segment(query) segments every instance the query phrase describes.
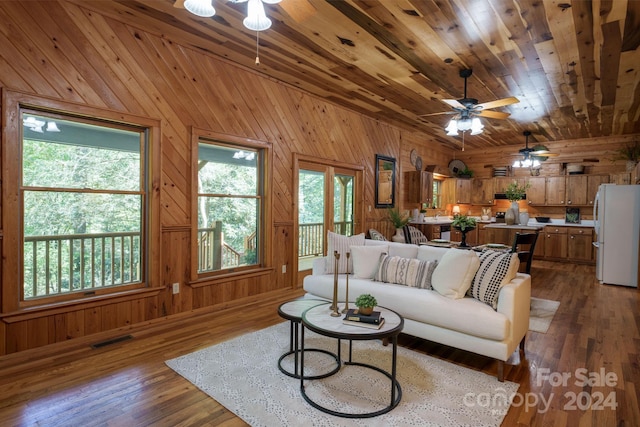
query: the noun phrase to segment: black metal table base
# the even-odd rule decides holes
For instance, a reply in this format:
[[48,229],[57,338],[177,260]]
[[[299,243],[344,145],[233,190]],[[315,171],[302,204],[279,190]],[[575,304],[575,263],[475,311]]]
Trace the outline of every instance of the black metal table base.
[[[288,376],[295,378],[300,379],[300,375],[298,372],[300,348],[299,347],[299,321],[291,320],[290,323],[290,350],[282,355],[278,360],[278,367],[281,372]],[[336,361],[336,367],[332,370],[326,373],[310,376],[305,376],[304,379],[309,379],[309,380],[325,378],[335,374],[340,370],[341,364],[339,355],[323,349],[308,348],[303,351],[321,353],[331,356]],[[282,365],[282,360],[293,354],[294,356],[294,372],[291,372],[285,369]]]
[[[313,378],[304,377],[300,379],[300,391],[305,401],[315,408],[325,413],[336,416],[346,418],[372,418],[389,412],[395,408],[401,400],[402,396],[402,390],[400,385],[396,378],[397,342],[397,336],[391,337],[392,345],[392,370],[391,374],[384,370],[372,365],[352,361],[352,341],[349,339],[349,361],[343,363],[346,366],[358,366],[368,368],[376,371],[386,376],[390,381],[391,386],[390,401],[389,405],[379,410],[365,413],[353,413],[339,412],[322,406],[311,399],[307,394],[305,390],[304,380]],[[303,352],[301,356],[301,375],[304,375],[304,350],[304,333],[304,327],[303,325],[301,338],[302,342],[301,348]],[[338,340],[338,355],[340,355],[340,340]]]

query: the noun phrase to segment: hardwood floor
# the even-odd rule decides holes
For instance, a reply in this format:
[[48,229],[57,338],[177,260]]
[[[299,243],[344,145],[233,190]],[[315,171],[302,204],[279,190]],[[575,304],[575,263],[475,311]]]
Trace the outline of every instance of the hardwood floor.
[[[293,296],[274,297],[242,307],[137,328],[108,336],[104,335],[28,351],[0,358],[0,426],[89,426],[98,425],[121,426],[188,426],[207,425],[238,426],[246,424],[167,367],[163,361],[282,321],[276,313],[279,303]],[[537,261],[533,261],[533,296],[560,301],[560,306],[547,334],[530,332],[527,337],[525,357],[520,365],[505,367],[506,379],[521,384],[516,400],[505,418],[504,426],[578,425],[583,426],[640,426],[640,292],[636,289],[599,285],[595,280],[594,267]],[[400,344],[494,376],[497,364],[491,359],[402,335]],[[105,339],[131,334],[131,338],[93,350],[89,344]],[[604,373],[610,385],[600,386],[606,378],[591,378],[596,384],[581,384],[589,373]],[[570,375],[565,385],[554,383],[561,375]],[[610,409],[615,400],[617,408]]]

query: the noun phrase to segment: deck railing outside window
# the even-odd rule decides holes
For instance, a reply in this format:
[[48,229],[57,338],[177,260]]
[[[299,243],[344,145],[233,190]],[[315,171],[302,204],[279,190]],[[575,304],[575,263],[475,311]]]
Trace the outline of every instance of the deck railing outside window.
[[[310,223],[306,224],[300,224],[299,228],[298,257],[319,256],[323,254],[324,230],[323,223]],[[349,221],[350,222],[338,222],[334,223],[334,228],[336,233],[350,236],[353,232],[353,223]]]
[[88,291],[109,286],[141,283],[141,236],[139,232],[118,232],[116,233],[82,234],[49,236],[26,236],[24,240],[24,287],[25,299],[51,295],[56,295],[80,291]]

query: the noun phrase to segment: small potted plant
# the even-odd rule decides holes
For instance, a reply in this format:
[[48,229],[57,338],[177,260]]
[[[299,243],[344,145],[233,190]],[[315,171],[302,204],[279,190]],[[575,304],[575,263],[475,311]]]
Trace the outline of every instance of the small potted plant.
[[476,228],[476,221],[474,218],[464,215],[460,215],[455,217],[451,225],[456,229],[460,231],[462,235],[461,240],[459,247],[468,247],[468,244],[466,242],[466,233]]
[[373,311],[373,307],[377,306],[377,302],[376,298],[369,294],[362,294],[356,298],[355,303],[356,307],[358,307],[358,313],[365,315],[370,315]]
[[474,172],[467,167],[465,167],[465,169],[458,172],[458,177],[461,178],[472,178],[474,174]]
[[627,162],[626,169],[627,171],[631,172],[640,161],[640,144],[637,140],[632,143],[630,143],[619,149],[614,152],[614,155],[611,159],[611,161],[623,160]]
[[410,217],[408,215],[400,213],[399,209],[394,209],[388,208],[388,214],[389,218],[393,224],[396,229],[400,229],[406,225],[410,221]]

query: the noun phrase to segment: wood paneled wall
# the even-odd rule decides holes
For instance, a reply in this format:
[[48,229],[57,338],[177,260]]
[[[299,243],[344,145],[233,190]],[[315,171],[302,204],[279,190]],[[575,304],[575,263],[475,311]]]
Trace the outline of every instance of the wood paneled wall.
[[[147,293],[133,297],[123,296],[30,312],[0,313],[0,355],[100,332],[126,329],[137,323],[158,321],[168,316],[187,315],[194,310],[214,310],[271,292],[294,291],[297,285],[293,264],[293,186],[292,165],[294,153],[364,166],[365,229],[387,225],[386,210],[374,208],[374,155],[378,153],[398,158],[398,173],[404,168],[411,148],[418,148],[424,156],[442,160],[446,157],[439,145],[432,146],[418,135],[363,116],[260,75],[258,70],[246,69],[163,34],[154,27],[144,28],[144,21],[129,22],[125,15],[101,13],[91,8],[91,3],[47,1],[38,2],[4,1],[0,3],[0,86],[11,90],[160,120],[162,136],[161,223],[155,232],[161,233],[161,259],[152,261],[162,263],[162,283],[154,283]],[[191,171],[190,132],[192,128],[268,142],[273,148],[271,255],[264,270],[256,274],[190,283]],[[18,286],[17,278],[4,278],[1,286]],[[181,284],[181,293],[173,294],[170,287],[175,281]],[[3,253],[3,258],[18,256],[14,253]],[[0,211],[4,215],[18,215],[14,212]],[[2,141],[12,145],[19,141]],[[282,273],[282,265],[289,267]]]

